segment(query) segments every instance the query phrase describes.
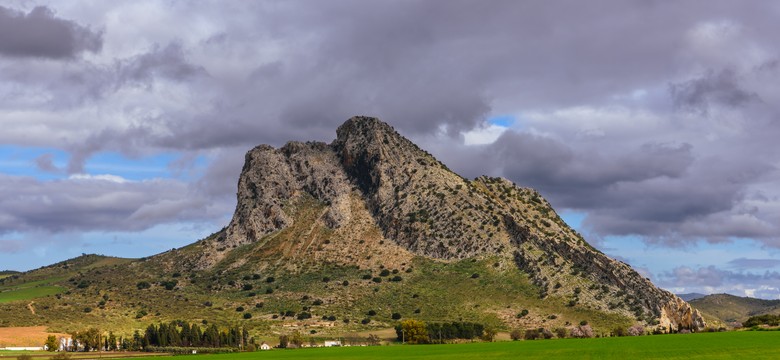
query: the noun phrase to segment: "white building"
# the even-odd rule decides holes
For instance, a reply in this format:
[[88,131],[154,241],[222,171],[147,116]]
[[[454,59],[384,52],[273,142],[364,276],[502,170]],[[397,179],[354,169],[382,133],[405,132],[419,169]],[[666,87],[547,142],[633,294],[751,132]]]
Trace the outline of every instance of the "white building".
[[332,340],[330,341],[325,341],[324,346],[327,347],[342,346],[341,341],[337,340]]
[[272,347],[268,344],[264,342],[260,345],[260,349],[263,350],[270,350],[271,348]]

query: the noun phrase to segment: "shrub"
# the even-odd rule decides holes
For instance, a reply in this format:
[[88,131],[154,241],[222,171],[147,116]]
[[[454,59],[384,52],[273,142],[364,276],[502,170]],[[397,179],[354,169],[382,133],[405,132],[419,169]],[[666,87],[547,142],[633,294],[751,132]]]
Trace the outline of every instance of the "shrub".
[[385,277],[385,276],[389,276],[390,275],[390,271],[388,269],[384,269],[380,272],[380,276]]
[[526,340],[535,340],[539,338],[540,336],[538,330],[534,329],[529,329],[525,331],[524,338]]
[[361,324],[365,325],[371,322],[371,319],[367,318],[363,318],[365,319],[361,320]]
[[475,279],[480,277],[481,276],[477,273],[473,273],[471,276],[472,279]]
[[592,328],[588,325],[581,325],[579,326],[571,329],[570,333],[571,337],[578,338],[589,338],[593,337],[593,333]]
[[562,339],[567,337],[567,332],[566,328],[560,327],[558,329],[557,327],[554,331],[557,337]]
[[380,277],[375,277],[371,280],[376,283],[380,283],[382,282],[382,278]]
[[372,279],[372,275],[370,274],[364,274],[361,278],[364,280],[368,280]]
[[398,282],[402,281],[402,277],[400,276],[394,276],[394,277],[390,279],[390,280],[394,282]]
[[240,306],[235,309],[236,312],[240,312],[244,311],[244,307],[242,306]]
[[267,277],[266,282],[269,283],[273,283],[275,280],[275,278],[273,277]]
[[308,319],[312,317],[311,313],[306,312],[302,312],[298,314],[297,317],[298,320],[303,320]]
[[86,313],[88,313],[92,312],[93,309],[90,307],[86,307],[82,310]]
[[392,314],[391,318],[395,320],[401,319],[401,314],[396,312]]
[[244,319],[250,319],[252,318],[252,314],[247,312],[248,313],[244,313],[243,316]]
[[327,277],[323,277],[322,280],[322,281],[327,283],[328,282],[330,281],[330,278],[326,276]]
[[140,281],[142,282],[138,282],[136,286],[138,287],[136,288],[140,290],[144,289],[147,289],[151,287],[151,285],[149,282],[145,281]]
[[253,289],[253,285],[251,284],[244,284],[242,287],[242,288],[244,291],[248,291]]
[[519,329],[516,329],[510,332],[510,338],[514,341],[521,340],[523,337],[523,331]]
[[521,312],[516,315],[517,318],[521,318],[527,315],[528,315],[529,311],[527,309],[523,309]]
[[644,335],[645,331],[644,327],[640,324],[635,324],[628,329],[628,335],[633,336],[639,336]]
[[369,310],[367,313],[368,316],[375,316],[377,314],[375,310]]

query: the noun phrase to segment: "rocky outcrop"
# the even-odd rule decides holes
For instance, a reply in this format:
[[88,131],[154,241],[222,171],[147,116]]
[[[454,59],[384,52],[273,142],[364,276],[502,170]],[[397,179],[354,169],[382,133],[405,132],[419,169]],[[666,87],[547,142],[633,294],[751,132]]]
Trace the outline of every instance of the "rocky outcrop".
[[[570,305],[617,313],[669,329],[688,328],[697,329],[705,326],[701,315],[689,305],[669,292],[659,289],[629,266],[606,256],[591,246],[560,219],[548,202],[532,189],[519,187],[505,179],[482,177],[469,181],[450,171],[446,166],[399,134],[389,125],[371,117],[353,117],[337,129],[337,137],[332,144],[290,142],[278,150],[264,144],[248,151],[238,186],[237,206],[233,219],[223,234],[207,244],[216,250],[256,243],[278,232],[295,226],[303,199],[311,199],[324,209],[323,215],[306,221],[321,222],[330,229],[339,229],[340,235],[349,233],[357,200],[361,202],[359,208],[367,210],[373,226],[380,230],[382,238],[414,254],[446,261],[488,255],[498,255],[513,258],[518,267],[529,274],[541,291],[540,296],[556,296],[570,299]],[[220,261],[219,251],[212,251],[210,257],[203,260],[204,267]]]

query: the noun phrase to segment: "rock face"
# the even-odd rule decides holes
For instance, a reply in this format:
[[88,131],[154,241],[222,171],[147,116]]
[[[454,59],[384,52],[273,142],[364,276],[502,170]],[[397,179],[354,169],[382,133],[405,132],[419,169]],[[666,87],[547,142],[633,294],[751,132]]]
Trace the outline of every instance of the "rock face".
[[[358,221],[369,222],[381,232],[382,243],[389,242],[411,254],[447,261],[496,254],[513,258],[518,268],[530,275],[544,297],[552,295],[571,298],[570,304],[625,315],[670,330],[703,328],[704,322],[699,312],[673,294],[658,288],[624,263],[611,259],[592,247],[578,234],[562,221],[548,203],[533,189],[519,187],[505,179],[481,177],[471,181],[458,176],[432,156],[399,134],[389,125],[371,117],[353,117],[337,129],[337,137],[332,144],[290,142],[278,150],[263,144],[248,152],[238,185],[237,206],[233,219],[225,231],[206,244],[212,248],[200,261],[199,267],[210,267],[224,258],[224,249],[261,242],[295,225],[297,221],[314,221],[342,234],[349,234]],[[305,201],[312,201],[324,209],[312,220],[305,220],[297,215]]]

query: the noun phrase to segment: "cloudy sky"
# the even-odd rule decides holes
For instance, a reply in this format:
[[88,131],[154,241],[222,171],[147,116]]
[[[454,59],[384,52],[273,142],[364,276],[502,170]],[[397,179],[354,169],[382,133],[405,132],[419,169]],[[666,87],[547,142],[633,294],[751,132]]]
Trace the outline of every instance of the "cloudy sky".
[[197,240],[227,225],[235,203],[235,188],[245,152],[260,143],[282,146],[287,140],[333,140],[337,126],[354,114],[379,116],[464,176],[498,175],[540,190],[569,222],[605,253],[630,263],[663,287],[676,292],[724,292],[768,298],[780,298],[780,116],[780,42],[780,3],[773,1],[444,1],[81,1],[12,0],[0,2],[0,268],[27,270],[85,253],[133,257],[147,256]]

